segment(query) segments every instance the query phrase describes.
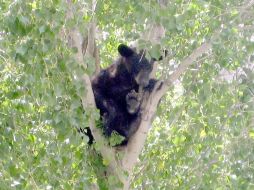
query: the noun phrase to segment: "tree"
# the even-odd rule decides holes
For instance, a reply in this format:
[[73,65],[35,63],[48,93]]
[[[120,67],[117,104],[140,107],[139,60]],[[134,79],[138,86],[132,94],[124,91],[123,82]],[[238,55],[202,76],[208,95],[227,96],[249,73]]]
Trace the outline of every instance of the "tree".
[[[87,1],[11,1],[2,2],[0,13],[0,61],[0,116],[0,183],[3,189],[177,189],[253,189],[254,145],[253,115],[254,87],[253,58],[254,54],[253,17],[254,1],[222,1],[216,0],[208,2],[200,0],[192,1],[177,0],[171,1],[111,1],[107,2],[91,0]],[[145,94],[142,104],[142,119],[139,128],[126,147],[121,150],[111,147],[96,126],[99,116],[96,110],[89,78],[102,67],[109,65],[116,56],[116,47],[121,42],[129,43],[136,40],[138,48],[144,48],[155,58],[163,48],[169,50],[169,56],[161,62],[157,63],[156,76],[159,80],[160,88],[149,94]],[[90,126],[97,143],[91,148],[87,147],[87,136],[81,138],[76,129]]]

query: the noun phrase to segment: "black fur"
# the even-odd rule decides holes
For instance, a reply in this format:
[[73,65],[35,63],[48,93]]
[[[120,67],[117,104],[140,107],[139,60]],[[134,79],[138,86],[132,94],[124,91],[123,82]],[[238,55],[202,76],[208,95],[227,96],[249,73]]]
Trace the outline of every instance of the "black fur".
[[[136,132],[138,125],[131,125],[132,122],[136,121],[139,116],[139,109],[140,99],[138,99],[138,90],[141,88],[151,91],[151,90],[156,82],[156,80],[150,80],[150,74],[153,68],[154,58],[150,61],[146,59],[145,55],[145,51],[137,52],[133,49],[125,45],[122,44],[118,46],[118,49],[120,56],[112,65],[105,69],[101,70],[101,72],[92,79],[92,88],[94,93],[96,105],[99,110],[102,119],[104,134],[109,137],[114,130],[121,135],[125,137],[124,144],[126,144],[129,138]],[[93,142],[91,131],[87,131],[87,135],[90,137],[89,143]]]
[[[121,44],[118,48],[119,54],[121,55],[112,65],[105,69],[100,72],[92,81],[92,86],[95,98],[96,105],[100,112],[102,118],[103,124],[104,132],[106,136],[110,136],[113,131],[117,132],[128,139],[136,130],[130,128],[131,124],[138,116],[139,105],[134,108],[130,109],[133,107],[127,107],[129,101],[131,101],[131,98],[128,99],[127,96],[130,93],[137,92],[140,87],[144,87],[148,86],[149,82],[149,75],[152,71],[153,65],[154,60],[148,61],[145,57],[145,51],[138,53],[129,47],[125,45]],[[128,97],[132,96],[130,94]]]

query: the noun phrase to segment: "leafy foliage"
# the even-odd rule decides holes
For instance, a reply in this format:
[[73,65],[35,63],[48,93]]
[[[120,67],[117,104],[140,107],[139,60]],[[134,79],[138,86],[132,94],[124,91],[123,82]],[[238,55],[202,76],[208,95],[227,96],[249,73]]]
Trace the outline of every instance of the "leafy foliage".
[[[184,58],[205,41],[211,40],[214,48],[207,55],[200,58],[179,80],[173,89],[162,100],[150,134],[135,171],[132,183],[134,189],[254,189],[254,183],[254,124],[254,97],[253,52],[254,48],[253,23],[253,7],[241,12],[244,2],[236,0],[223,1],[215,0],[209,2],[200,0],[173,0],[161,7],[157,1],[98,1],[95,13],[90,10],[90,1],[73,1],[75,5],[74,19],[67,19],[66,11],[68,7],[65,3],[57,0],[33,1],[12,1],[6,0],[0,4],[0,174],[1,189],[89,189],[93,183],[98,183],[101,189],[116,185],[113,176],[105,182],[95,176],[103,172],[108,163],[86,147],[87,137],[82,140],[75,129],[88,126],[88,118],[94,113],[98,119],[98,113],[82,107],[80,99],[87,90],[79,78],[85,72],[90,74],[94,63],[88,59],[86,68],[78,65],[72,56],[77,52],[75,48],[68,48],[65,33],[70,27],[77,26],[85,36],[87,24],[95,16],[98,24],[98,44],[101,52],[100,56],[103,68],[111,63],[116,54],[117,43],[138,40],[141,47],[146,47],[152,56],[158,56],[157,48],[169,49],[171,59],[158,63],[157,77],[167,78],[178,66]],[[150,42],[144,41],[142,34],[151,28],[151,23],[160,23],[166,28],[166,35],[162,40],[160,46],[152,46]],[[112,144],[118,142],[118,138],[112,137]]]
[[81,81],[76,80],[77,76],[85,72],[71,57],[72,50],[68,49],[59,36],[65,22],[64,6],[48,0],[46,4],[38,2],[25,3],[21,1],[16,1],[12,3],[5,2],[5,6],[1,10],[1,25],[2,31],[1,46],[1,55],[0,110],[1,117],[0,122],[0,139],[1,153],[0,164],[1,176],[0,180],[1,188],[6,189],[10,189],[15,187],[19,189],[50,189],[54,188],[67,189],[77,189],[87,187],[92,180],[91,168],[83,159],[86,154],[85,149],[87,143],[78,136],[75,128],[89,125],[87,124],[88,110],[84,113],[81,104],[80,97],[84,92],[84,88]]

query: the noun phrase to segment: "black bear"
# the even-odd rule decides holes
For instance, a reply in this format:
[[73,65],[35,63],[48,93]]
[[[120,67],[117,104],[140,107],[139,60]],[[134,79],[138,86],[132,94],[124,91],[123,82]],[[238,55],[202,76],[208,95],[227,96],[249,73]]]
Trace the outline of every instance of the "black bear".
[[[96,105],[100,112],[100,114],[102,119],[104,134],[109,137],[114,130],[121,135],[125,137],[126,141],[137,130],[137,126],[130,124],[137,119],[139,110],[140,102],[140,98],[138,92],[139,90],[149,86],[150,78],[150,73],[152,72],[153,66],[155,59],[148,60],[145,56],[145,51],[136,52],[136,50],[122,44],[118,45],[118,51],[120,56],[114,63],[107,68],[100,71],[101,72],[92,79],[92,88],[94,93]],[[92,141],[92,136],[89,130],[88,135],[90,139],[89,142],[91,145]]]

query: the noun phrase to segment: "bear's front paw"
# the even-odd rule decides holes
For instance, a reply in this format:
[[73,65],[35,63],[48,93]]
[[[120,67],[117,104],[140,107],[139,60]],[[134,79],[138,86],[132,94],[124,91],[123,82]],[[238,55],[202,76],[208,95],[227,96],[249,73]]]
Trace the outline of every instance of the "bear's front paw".
[[126,99],[127,109],[130,114],[134,114],[138,112],[140,105],[140,101],[141,99],[138,93],[134,90],[133,90],[126,95]]

